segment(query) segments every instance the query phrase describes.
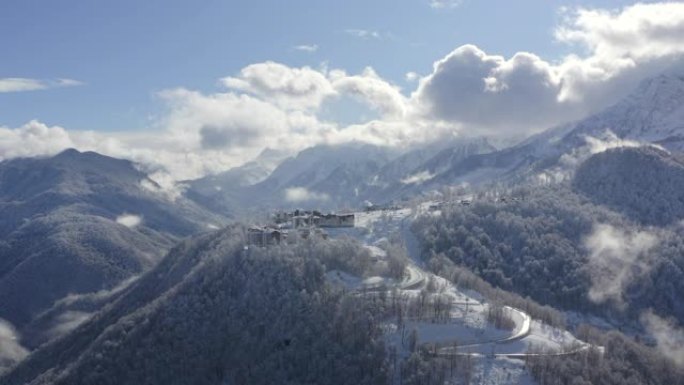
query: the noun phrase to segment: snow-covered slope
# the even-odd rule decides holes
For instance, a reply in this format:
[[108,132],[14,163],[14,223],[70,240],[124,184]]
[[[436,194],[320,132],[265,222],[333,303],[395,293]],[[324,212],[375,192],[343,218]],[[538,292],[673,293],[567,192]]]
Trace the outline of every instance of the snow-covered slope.
[[[467,157],[440,174],[427,183],[429,187],[466,182],[473,184],[496,181],[521,181],[549,169],[558,167],[564,153],[574,157],[583,147],[591,147],[587,138],[595,138],[607,148],[621,145],[612,142],[623,141],[655,143],[674,151],[684,150],[684,74],[676,71],[670,71],[643,81],[640,86],[618,103],[598,113],[577,122],[555,127],[527,139],[516,146],[485,154],[478,154]],[[598,150],[593,148],[585,152],[594,152]]]
[[68,150],[49,158],[32,158],[8,160],[0,163],[0,318],[5,318],[20,329],[56,301],[69,294],[79,294],[111,288],[123,280],[151,268],[178,238],[206,230],[209,225],[219,225],[225,220],[181,197],[172,200],[162,188],[130,162],[101,155],[96,153]]
[[597,114],[578,123],[571,134],[576,137],[582,135],[599,136],[608,129],[621,138],[646,142],[659,143],[668,148],[675,150],[684,150],[684,73],[677,73],[671,71],[643,81],[635,91],[615,105]]

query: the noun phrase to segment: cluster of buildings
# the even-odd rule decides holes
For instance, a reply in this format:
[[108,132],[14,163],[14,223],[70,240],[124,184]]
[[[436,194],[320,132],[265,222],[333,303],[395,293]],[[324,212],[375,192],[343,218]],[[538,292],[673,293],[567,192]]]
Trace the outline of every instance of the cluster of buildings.
[[355,223],[355,214],[333,214],[335,213],[323,214],[316,210],[296,210],[292,212],[277,212],[274,216],[274,222],[279,225],[290,224],[292,228],[298,229],[304,227],[332,228],[349,227],[354,227]]
[[327,238],[328,234],[322,229],[327,228],[335,228],[354,227],[355,222],[355,218],[354,214],[324,214],[315,210],[310,211],[300,210],[296,210],[291,212],[278,212],[274,214],[273,219],[276,225],[264,226],[254,226],[249,228],[247,232],[247,238],[248,244],[262,247],[284,243],[293,243],[300,239],[306,239],[313,236],[323,238]]
[[462,199],[464,200],[454,201],[442,201],[433,203],[428,206],[428,209],[432,211],[436,210],[440,210],[448,206],[458,204],[462,206],[470,206],[472,202],[473,201],[466,199]]

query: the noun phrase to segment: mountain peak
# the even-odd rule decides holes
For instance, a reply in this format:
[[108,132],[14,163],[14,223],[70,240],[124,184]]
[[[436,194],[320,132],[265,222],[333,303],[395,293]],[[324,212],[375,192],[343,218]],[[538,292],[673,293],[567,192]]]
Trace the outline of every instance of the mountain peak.
[[68,148],[55,155],[55,157],[64,157],[62,158],[69,157],[73,157],[77,156],[81,154],[81,152],[74,148]]
[[613,106],[578,123],[569,135],[579,138],[586,136],[598,137],[607,130],[613,131],[619,138],[660,144],[668,149],[680,151],[684,148],[684,75],[676,71],[668,71],[642,81],[634,92]]

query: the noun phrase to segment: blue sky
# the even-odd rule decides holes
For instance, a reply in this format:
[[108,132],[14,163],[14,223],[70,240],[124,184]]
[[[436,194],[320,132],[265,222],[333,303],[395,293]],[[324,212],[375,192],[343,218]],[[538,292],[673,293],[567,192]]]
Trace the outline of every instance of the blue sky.
[[200,1],[174,0],[5,0],[0,3],[0,159],[51,154],[72,147],[133,160],[179,180],[219,172],[249,161],[267,147],[293,153],[309,146],[356,141],[405,149],[452,137],[485,137],[508,144],[543,130],[588,116],[620,100],[644,79],[670,69],[684,69],[684,2],[666,1],[639,2],[619,0],[392,0],[331,2],[310,0]]
[[[424,74],[430,72],[433,62],[460,45],[471,42],[489,53],[509,56],[518,51],[531,51],[550,61],[560,59],[570,48],[553,40],[553,32],[562,6],[618,7],[626,1],[553,1],[465,0],[456,7],[432,8],[428,0],[331,1],[260,0],[245,2],[223,1],[148,0],[144,1],[6,0],[0,3],[0,43],[3,53],[0,63],[0,78],[28,78],[46,80],[65,78],[78,80],[85,85],[28,92],[0,93],[0,125],[15,127],[34,119],[79,130],[140,130],[149,126],[162,107],[156,92],[178,86],[209,92],[217,87],[217,78],[234,74],[248,64],[271,60],[289,65],[318,67],[323,63],[355,73],[370,65],[383,77],[410,92],[416,85],[405,83],[404,76],[409,70]],[[315,53],[293,49],[299,45],[316,45]],[[378,36],[358,37],[349,30],[364,30]]]

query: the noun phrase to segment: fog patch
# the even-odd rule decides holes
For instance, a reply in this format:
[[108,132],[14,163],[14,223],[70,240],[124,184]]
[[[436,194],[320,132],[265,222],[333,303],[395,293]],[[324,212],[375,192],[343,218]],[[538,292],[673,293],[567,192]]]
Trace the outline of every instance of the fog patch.
[[678,366],[684,366],[684,331],[676,326],[674,322],[670,320],[666,320],[655,315],[651,310],[641,315],[641,322],[656,341],[658,350],[663,354],[674,361]]
[[303,187],[293,187],[285,190],[285,197],[286,201],[290,202],[317,201],[325,201],[330,198],[328,194],[323,193],[319,193],[311,191]]
[[546,185],[560,183],[571,178],[578,166],[592,156],[605,151],[616,148],[630,148],[646,146],[652,146],[664,151],[667,151],[660,146],[654,144],[625,139],[620,138],[613,132],[609,128],[601,135],[596,137],[587,135],[582,136],[585,144],[565,154],[561,155],[556,166],[537,174],[535,182],[542,185]]
[[127,288],[139,278],[139,276],[133,276],[121,282],[111,289],[109,290],[104,289],[96,292],[77,294],[70,294],[56,301],[54,306],[69,306],[80,301],[105,300],[114,295],[119,293]]
[[13,325],[3,319],[0,318],[0,374],[10,367],[22,360],[29,354],[28,350],[21,346],[19,342],[19,335]]
[[407,177],[401,180],[401,183],[406,184],[417,184],[422,183],[431,179],[436,175],[432,174],[428,171],[422,171]]
[[142,222],[142,217],[138,215],[130,214],[121,214],[123,215],[119,215],[116,219],[116,222],[120,224],[129,228],[134,228],[141,224]]
[[172,175],[164,171],[160,171],[148,175],[148,179],[143,179],[140,183],[142,188],[155,194],[169,201],[174,202],[183,195],[188,186],[184,184],[176,182]]
[[596,303],[604,303],[611,300],[620,307],[624,308],[625,304],[623,296],[626,288],[634,279],[647,273],[650,269],[647,253],[657,243],[658,239],[654,234],[646,231],[628,232],[607,224],[599,224],[594,226],[592,233],[584,239],[584,246],[588,251],[588,269],[592,283],[589,293],[589,299]]
[[62,336],[73,330],[86,321],[93,315],[91,313],[80,311],[65,311],[56,318],[54,326],[49,329],[46,333],[49,340]]

